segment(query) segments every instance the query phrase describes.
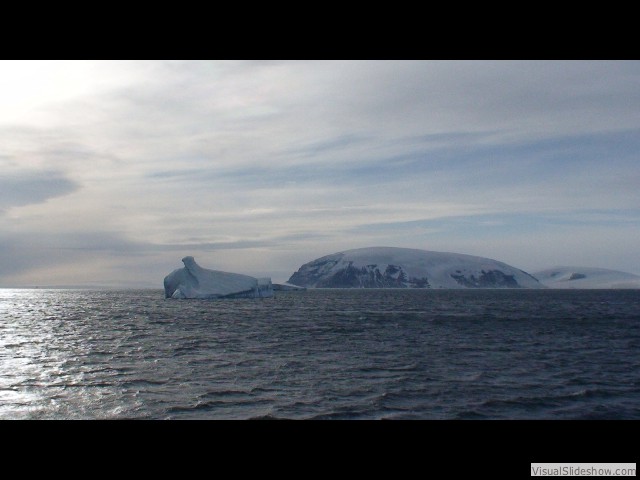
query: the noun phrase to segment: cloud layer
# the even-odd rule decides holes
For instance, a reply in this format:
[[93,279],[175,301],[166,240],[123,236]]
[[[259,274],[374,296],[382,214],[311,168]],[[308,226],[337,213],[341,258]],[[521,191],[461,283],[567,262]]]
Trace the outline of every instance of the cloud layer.
[[[312,61],[308,62],[83,62],[67,68],[84,87],[30,103],[25,111],[10,94],[11,109],[1,109],[0,194],[0,285],[93,283],[118,284],[122,279],[142,285],[161,285],[162,276],[180,265],[181,255],[194,254],[203,266],[286,279],[302,262],[343,249],[383,244],[490,256],[525,269],[539,269],[558,263],[621,269],[640,274],[640,262],[630,238],[640,238],[640,158],[640,62],[498,62]],[[47,69],[42,69],[40,82],[32,81],[34,89],[47,82]],[[58,66],[51,75],[64,78]]]

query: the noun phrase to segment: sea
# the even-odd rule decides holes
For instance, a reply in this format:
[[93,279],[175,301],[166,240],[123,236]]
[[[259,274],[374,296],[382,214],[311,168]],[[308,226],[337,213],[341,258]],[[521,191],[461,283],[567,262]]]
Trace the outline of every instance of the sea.
[[484,290],[312,289],[300,292],[277,292],[274,298],[223,300],[165,300],[162,290],[0,289],[0,419],[271,419],[356,420],[367,419],[414,420],[464,419],[640,419],[640,290]]

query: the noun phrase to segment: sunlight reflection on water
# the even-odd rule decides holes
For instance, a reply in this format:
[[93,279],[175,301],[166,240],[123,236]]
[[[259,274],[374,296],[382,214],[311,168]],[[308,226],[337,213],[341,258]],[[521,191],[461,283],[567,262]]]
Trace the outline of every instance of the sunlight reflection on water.
[[98,389],[86,375],[91,369],[84,366],[85,361],[91,354],[91,343],[95,338],[82,316],[86,313],[86,307],[68,308],[70,297],[78,295],[74,291],[39,289],[0,289],[0,391],[0,418],[88,418],[116,416],[121,407],[115,406],[102,413],[95,405],[109,405],[110,401],[117,398],[117,390],[104,384]]

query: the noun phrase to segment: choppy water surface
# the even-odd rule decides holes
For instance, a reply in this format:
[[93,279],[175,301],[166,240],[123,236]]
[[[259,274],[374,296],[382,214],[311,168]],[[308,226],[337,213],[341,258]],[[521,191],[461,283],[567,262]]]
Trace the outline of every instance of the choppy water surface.
[[396,290],[312,290],[304,292],[277,292],[276,298],[229,300],[164,300],[162,290],[115,291],[0,289],[0,419],[120,418],[177,419],[238,419],[261,418],[325,419],[494,419],[539,418],[550,419],[587,418],[640,419],[640,291]]

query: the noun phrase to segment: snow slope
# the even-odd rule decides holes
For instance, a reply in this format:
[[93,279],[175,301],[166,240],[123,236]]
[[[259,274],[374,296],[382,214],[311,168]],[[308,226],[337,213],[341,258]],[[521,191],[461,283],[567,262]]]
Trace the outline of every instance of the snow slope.
[[537,280],[527,273],[496,260],[463,254],[390,247],[370,247],[339,252],[319,258],[302,266],[289,278],[288,283],[305,287],[316,288],[544,288]]
[[533,274],[539,281],[550,288],[577,289],[619,289],[640,288],[640,276],[624,272],[606,269],[585,267],[565,266],[556,267],[539,271]]

